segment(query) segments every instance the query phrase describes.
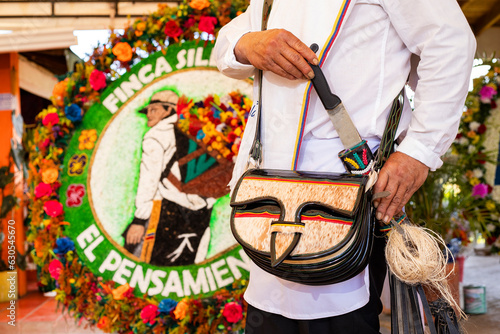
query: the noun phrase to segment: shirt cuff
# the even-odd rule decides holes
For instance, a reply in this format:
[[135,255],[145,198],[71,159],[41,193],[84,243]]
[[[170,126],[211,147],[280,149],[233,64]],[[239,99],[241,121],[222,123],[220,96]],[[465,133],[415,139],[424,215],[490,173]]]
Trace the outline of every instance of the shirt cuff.
[[421,162],[427,166],[433,171],[441,167],[443,163],[439,155],[435,154],[431,149],[415,139],[410,137],[406,137],[397,148],[396,151],[406,154],[411,157]]
[[235,35],[233,41],[230,46],[225,56],[225,62],[228,66],[229,67],[233,69],[238,70],[250,71],[254,69],[254,66],[250,64],[244,64],[237,61],[234,51],[236,45],[243,35],[244,35],[251,32],[252,31],[245,31],[245,32],[238,34],[240,35]]

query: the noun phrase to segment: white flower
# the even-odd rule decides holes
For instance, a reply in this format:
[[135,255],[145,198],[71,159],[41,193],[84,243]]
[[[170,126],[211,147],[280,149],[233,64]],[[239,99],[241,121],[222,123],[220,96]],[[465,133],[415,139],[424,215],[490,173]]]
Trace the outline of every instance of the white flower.
[[489,232],[493,232],[495,230],[496,226],[493,224],[491,223],[486,226],[486,227]]
[[469,140],[465,137],[461,137],[458,142],[459,142],[459,144],[464,146],[469,144]]
[[232,99],[230,95],[224,95],[224,96],[220,98],[220,102],[225,105],[228,106],[229,106],[230,103],[232,103]]
[[482,178],[484,174],[483,173],[481,169],[477,168],[473,170],[474,177],[478,178]]
[[475,132],[477,131],[481,124],[478,122],[474,121],[469,124],[470,131],[471,130]]
[[491,214],[491,219],[495,220],[499,220],[500,217],[499,216],[495,214]]
[[476,147],[473,145],[469,145],[468,149],[468,153],[471,154],[476,152]]
[[495,247],[500,248],[500,237],[498,237],[495,242],[495,244],[494,242]]

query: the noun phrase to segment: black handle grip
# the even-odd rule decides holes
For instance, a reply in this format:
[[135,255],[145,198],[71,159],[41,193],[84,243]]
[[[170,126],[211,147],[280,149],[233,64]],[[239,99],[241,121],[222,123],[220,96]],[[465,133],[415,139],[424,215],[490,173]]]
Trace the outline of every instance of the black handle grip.
[[[341,103],[340,98],[331,92],[330,88],[326,79],[320,67],[319,66],[310,64],[315,76],[311,81],[320,99],[324,106],[326,110],[331,110]],[[310,47],[313,52],[317,52],[318,48],[318,45],[314,43]]]

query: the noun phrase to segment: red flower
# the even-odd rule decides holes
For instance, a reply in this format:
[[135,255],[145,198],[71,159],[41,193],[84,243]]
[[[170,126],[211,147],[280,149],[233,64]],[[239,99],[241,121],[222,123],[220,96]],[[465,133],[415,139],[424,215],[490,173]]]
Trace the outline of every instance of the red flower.
[[156,316],[157,317],[159,313],[158,308],[156,305],[150,304],[143,308],[140,314],[141,319],[142,319],[145,324],[149,323],[151,325],[155,324],[156,320]]
[[61,203],[56,200],[52,200],[45,202],[44,207],[43,207],[46,214],[51,217],[56,217],[62,214],[63,211],[63,207]]
[[164,32],[166,36],[176,39],[181,35],[183,31],[182,30],[179,26],[177,22],[173,20],[171,20],[166,23]]
[[236,323],[243,319],[242,310],[242,306],[239,304],[235,302],[230,302],[225,305],[224,308],[222,315],[226,318],[227,321],[231,323]]
[[215,34],[214,33],[215,24],[217,23],[217,18],[210,16],[203,16],[200,18],[199,27],[198,25],[199,30],[207,33],[211,35]]
[[104,73],[96,69],[94,69],[91,73],[89,79],[89,83],[93,90],[98,91],[106,87],[106,77]]
[[48,269],[51,276],[53,278],[57,281],[61,273],[63,267],[61,262],[57,259],[53,259],[50,263]]
[[195,25],[196,21],[193,17],[191,17],[185,21],[184,26],[183,24],[184,29],[187,29]]
[[479,134],[483,134],[485,133],[487,128],[486,128],[485,124],[482,124],[478,127],[477,132]]
[[44,126],[51,126],[55,125],[59,123],[59,117],[57,113],[49,113],[43,118],[42,122]]
[[67,197],[66,204],[67,207],[77,207],[81,205],[82,203],[82,199],[85,194],[85,186],[81,184],[71,184],[68,188],[66,193]]
[[41,182],[36,186],[34,191],[35,195],[35,198],[38,199],[45,196],[50,196],[52,192],[52,187],[48,184]]

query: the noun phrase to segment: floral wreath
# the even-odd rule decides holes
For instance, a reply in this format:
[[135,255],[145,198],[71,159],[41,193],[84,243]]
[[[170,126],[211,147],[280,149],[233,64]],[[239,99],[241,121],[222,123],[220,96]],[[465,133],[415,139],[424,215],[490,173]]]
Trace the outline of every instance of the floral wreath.
[[[131,333],[206,333],[243,332],[246,307],[242,296],[247,283],[244,279],[236,281],[230,286],[217,291],[209,298],[185,298],[178,302],[168,298],[160,301],[154,297],[145,296],[137,297],[128,283],[123,285],[97,277],[87,268],[77,254],[73,241],[64,235],[64,229],[71,223],[64,220],[64,210],[58,192],[61,185],[60,179],[65,150],[73,133],[86,111],[95,103],[100,102],[100,95],[110,82],[119,77],[118,69],[128,69],[151,54],[165,49],[170,45],[187,41],[210,43],[219,29],[247,8],[249,0],[224,1],[210,0],[186,0],[177,7],[159,6],[157,11],[130,24],[122,34],[111,33],[109,42],[96,48],[86,63],[77,65],[75,71],[65,75],[53,90],[52,105],[37,115],[37,125],[26,145],[29,151],[30,216],[31,221],[28,231],[28,241],[34,245],[32,256],[39,269],[39,284],[42,289],[55,289],[57,293],[56,299],[65,311],[80,322],[84,321],[106,332]],[[218,96],[210,96],[196,103],[181,97],[177,111],[180,117],[179,127],[231,161],[237,153],[251,101],[237,92],[230,93],[230,103],[221,101]],[[91,149],[95,144],[98,134],[90,130],[82,132],[78,139],[82,149]],[[80,173],[88,160],[85,155],[78,155],[69,164],[69,173]],[[68,206],[78,204],[85,190],[77,184],[71,190]],[[202,125],[195,133],[189,121]],[[228,110],[237,116],[232,118]]]
[[[490,69],[487,74],[474,80],[473,89],[468,95],[466,101],[466,110],[463,114],[460,125],[458,134],[452,146],[452,155],[457,158],[456,164],[465,170],[463,177],[465,181],[461,184],[462,208],[462,220],[469,224],[469,229],[480,232],[485,237],[487,245],[491,245],[492,252],[500,253],[500,204],[492,196],[493,187],[486,179],[486,162],[497,164],[493,159],[496,154],[487,151],[485,147],[487,124],[493,110],[497,108],[496,100],[500,97],[499,93],[500,81],[500,67],[498,59],[484,59],[481,65],[489,65]],[[460,238],[467,241],[466,229],[460,222],[455,236]]]

